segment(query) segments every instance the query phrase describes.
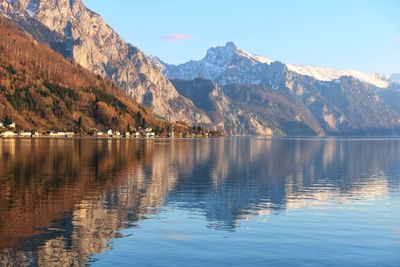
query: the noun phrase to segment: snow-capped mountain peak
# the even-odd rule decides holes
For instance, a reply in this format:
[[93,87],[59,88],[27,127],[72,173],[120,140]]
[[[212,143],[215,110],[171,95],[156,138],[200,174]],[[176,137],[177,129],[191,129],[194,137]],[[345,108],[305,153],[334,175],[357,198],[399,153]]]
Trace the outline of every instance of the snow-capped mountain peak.
[[221,63],[221,59],[223,59],[223,61],[229,61],[233,59],[235,57],[239,57],[254,61],[254,63],[258,63],[269,64],[273,62],[271,59],[261,56],[252,54],[243,50],[238,47],[232,42],[227,42],[224,46],[220,46],[212,47],[208,50],[205,58],[203,59],[210,61],[217,61],[214,63],[218,64]]
[[250,70],[256,66],[271,64],[273,61],[267,58],[249,53],[239,48],[232,42],[228,42],[223,46],[216,46],[208,49],[205,57],[198,61],[191,61],[177,66],[173,65],[163,64],[165,66],[160,66],[159,61],[154,62],[164,73],[168,78],[172,79],[176,78],[186,80],[192,80],[196,78],[199,78],[215,80],[227,70],[234,67],[239,67],[244,72]]
[[[252,54],[241,49],[232,42],[228,42],[223,46],[217,46],[209,48],[204,58],[199,61],[191,61],[177,66],[171,65],[162,69],[169,78],[176,78],[190,80],[197,78],[202,78],[214,80],[219,77],[228,69],[236,68],[240,74],[249,77],[251,72],[256,68],[258,72],[261,69],[265,69],[265,65],[270,65],[274,62],[269,58]],[[329,68],[309,66],[290,64],[286,64],[287,69],[293,73],[312,77],[317,80],[324,81],[333,81],[345,76],[349,76],[361,81],[379,88],[388,88],[393,81],[382,75],[378,74],[369,74],[354,70],[344,70]],[[257,79],[253,82],[257,84],[261,81]],[[248,81],[249,79],[243,79]],[[226,82],[232,82],[230,80]]]

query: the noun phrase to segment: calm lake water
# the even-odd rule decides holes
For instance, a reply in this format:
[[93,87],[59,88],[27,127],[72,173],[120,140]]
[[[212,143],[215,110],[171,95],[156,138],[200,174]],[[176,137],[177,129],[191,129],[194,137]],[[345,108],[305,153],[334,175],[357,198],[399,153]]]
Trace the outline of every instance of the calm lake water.
[[96,140],[62,139],[1,139],[0,144],[0,266],[273,266],[400,266],[400,139],[238,139],[198,140]]

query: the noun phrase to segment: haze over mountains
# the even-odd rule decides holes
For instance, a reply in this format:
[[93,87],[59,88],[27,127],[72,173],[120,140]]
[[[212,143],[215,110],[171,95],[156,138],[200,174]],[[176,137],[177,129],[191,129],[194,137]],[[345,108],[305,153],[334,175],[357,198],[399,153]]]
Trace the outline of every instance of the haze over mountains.
[[38,40],[85,68],[107,79],[111,79],[127,91],[132,98],[139,103],[150,108],[157,115],[169,121],[184,121],[191,125],[198,125],[222,130],[231,135],[367,135],[400,134],[400,95],[399,76],[394,75],[390,78],[379,75],[370,75],[352,70],[338,70],[281,63],[262,56],[254,55],[239,48],[232,41],[223,46],[210,48],[203,59],[199,61],[192,61],[176,66],[165,63],[158,59],[147,57],[137,48],[124,42],[121,37],[106,24],[99,15],[86,8],[81,0],[14,0],[0,0],[0,13],[12,19],[18,26]]

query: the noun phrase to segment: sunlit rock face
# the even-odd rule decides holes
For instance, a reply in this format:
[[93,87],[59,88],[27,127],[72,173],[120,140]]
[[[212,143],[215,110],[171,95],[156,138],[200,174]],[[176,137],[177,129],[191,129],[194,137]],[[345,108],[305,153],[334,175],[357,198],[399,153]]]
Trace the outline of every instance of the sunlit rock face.
[[138,102],[151,108],[154,113],[171,121],[185,121],[191,124],[209,124],[210,120],[204,112],[195,107],[190,100],[181,96],[153,63],[137,48],[124,42],[118,34],[104,22],[100,16],[85,7],[81,0],[61,0],[57,1],[47,0],[27,0],[15,1],[1,0],[0,5],[0,12],[10,17],[23,29],[40,41],[49,45],[54,49],[83,67],[114,81],[123,88]]

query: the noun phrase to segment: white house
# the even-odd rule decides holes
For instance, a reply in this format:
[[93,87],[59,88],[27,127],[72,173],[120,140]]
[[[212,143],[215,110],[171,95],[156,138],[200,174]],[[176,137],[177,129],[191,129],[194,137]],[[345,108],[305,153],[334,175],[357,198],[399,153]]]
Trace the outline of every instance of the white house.
[[74,136],[76,134],[73,132],[50,132],[50,134],[49,135],[53,137],[66,137],[70,138]]
[[7,131],[2,133],[1,132],[0,137],[15,137],[16,135],[17,134],[11,131]]
[[153,132],[152,128],[146,128],[145,130],[145,134],[146,138],[153,138],[155,137],[155,133]]
[[106,132],[109,137],[113,137],[114,134],[112,130],[110,129]]
[[21,131],[19,134],[20,137],[32,137],[32,133],[30,132]]
[[70,138],[74,137],[75,135],[75,133],[73,132],[65,132],[64,135],[65,137]]
[[0,122],[0,128],[4,128],[4,124]]
[[15,122],[12,123],[7,126],[7,127],[11,129],[15,129],[16,127],[16,126]]

